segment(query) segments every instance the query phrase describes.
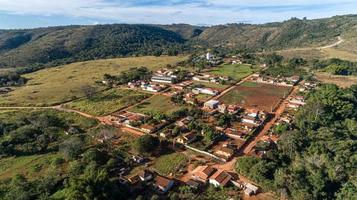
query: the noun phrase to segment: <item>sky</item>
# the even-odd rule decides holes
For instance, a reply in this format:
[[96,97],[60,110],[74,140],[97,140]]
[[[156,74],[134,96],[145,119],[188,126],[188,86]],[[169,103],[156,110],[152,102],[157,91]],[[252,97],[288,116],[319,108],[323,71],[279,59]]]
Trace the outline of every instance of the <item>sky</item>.
[[357,0],[252,0],[0,0],[0,29],[10,29],[42,27],[64,25],[86,25],[116,23],[143,24],[161,24],[184,23],[195,25],[212,25],[232,23],[255,23],[257,24],[269,22],[283,21],[293,17],[313,19],[346,14],[357,14]]

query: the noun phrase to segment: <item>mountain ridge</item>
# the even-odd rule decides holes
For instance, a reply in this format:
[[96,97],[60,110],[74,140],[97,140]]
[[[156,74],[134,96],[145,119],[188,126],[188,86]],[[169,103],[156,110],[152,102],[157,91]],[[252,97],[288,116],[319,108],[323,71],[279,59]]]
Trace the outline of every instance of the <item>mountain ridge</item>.
[[185,24],[158,25],[142,24],[81,25],[77,25],[30,29],[0,30],[0,68],[41,68],[80,61],[104,58],[149,55],[176,55],[180,53],[189,53],[196,50],[199,45],[201,51],[208,48],[221,47],[230,50],[242,49],[250,51],[280,50],[286,48],[315,47],[327,45],[336,40],[336,36],[343,36],[346,42],[340,45],[342,49],[357,52],[357,19],[357,15],[344,15],[327,18],[310,20],[293,18],[283,22],[276,22],[264,24],[235,24],[217,25],[208,27]]

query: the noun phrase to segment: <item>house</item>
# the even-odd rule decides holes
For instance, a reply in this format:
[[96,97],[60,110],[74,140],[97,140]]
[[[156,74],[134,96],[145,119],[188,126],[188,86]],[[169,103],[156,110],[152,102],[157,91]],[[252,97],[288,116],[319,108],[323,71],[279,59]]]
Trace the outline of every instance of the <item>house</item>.
[[216,96],[219,92],[216,90],[214,90],[210,88],[196,88],[192,89],[192,92],[197,95],[200,94],[205,94],[213,96]]
[[257,125],[249,123],[243,123],[245,122],[239,124],[242,126],[240,127],[247,131],[251,131],[255,129],[257,126]]
[[236,139],[244,139],[244,137],[248,134],[244,131],[231,128],[228,128],[224,130],[224,134],[231,138]]
[[223,146],[221,147],[215,151],[214,150],[214,154],[222,158],[226,161],[230,159],[234,154],[235,153],[234,150],[228,147],[223,147]]
[[187,132],[189,133],[186,133],[180,136],[176,139],[177,142],[183,144],[188,144],[192,142],[196,139],[196,133],[192,132]]
[[166,139],[170,137],[172,135],[172,131],[170,130],[166,130],[164,131],[160,133],[159,132],[159,136]]
[[207,165],[205,166],[199,166],[192,171],[191,179],[205,183],[207,183],[208,180],[210,176],[214,174],[216,171],[216,169],[211,167]]
[[305,97],[298,96],[296,97],[295,97],[289,100],[289,103],[301,105],[302,106],[306,104],[304,98]]
[[237,114],[240,109],[241,108],[237,105],[228,105],[227,109],[228,113],[233,114]]
[[289,102],[287,106],[289,108],[293,108],[294,109],[298,108],[302,106],[301,104],[293,103]]
[[128,178],[128,181],[133,185],[135,185],[140,182],[141,179],[140,178],[138,175],[134,175],[134,176]]
[[298,83],[300,81],[300,77],[298,76],[293,76],[286,79],[294,84]]
[[155,177],[153,185],[161,192],[164,193],[168,192],[173,186],[174,185],[174,181],[172,179],[162,176],[159,175]]
[[150,133],[149,134],[155,131],[156,129],[156,127],[152,125],[146,124],[144,124],[140,126],[140,130],[141,130],[146,133]]
[[170,76],[152,76],[151,80],[152,82],[165,83],[171,84],[174,83],[175,79],[174,77]]
[[134,162],[139,163],[143,163],[145,159],[145,158],[142,157],[138,155],[132,155],[132,158]]
[[259,125],[260,123],[260,122],[257,117],[252,117],[248,115],[247,116],[243,116],[242,118],[242,122],[245,123],[253,124],[255,125]]
[[222,170],[218,170],[217,172],[212,175],[209,179],[209,183],[215,186],[216,187],[223,187],[227,185],[230,181],[232,178],[232,176],[228,173]]
[[225,104],[222,104],[218,105],[218,110],[219,112],[224,114],[228,112],[227,107]]
[[244,193],[249,196],[257,194],[259,192],[259,188],[256,186],[252,184],[248,183],[247,183],[245,187]]
[[152,179],[153,177],[153,173],[148,170],[143,170],[139,172],[138,175],[142,182],[143,181],[148,181]]
[[216,109],[218,107],[219,103],[219,101],[215,100],[210,100],[206,102],[205,101],[204,106],[205,108],[214,109]]

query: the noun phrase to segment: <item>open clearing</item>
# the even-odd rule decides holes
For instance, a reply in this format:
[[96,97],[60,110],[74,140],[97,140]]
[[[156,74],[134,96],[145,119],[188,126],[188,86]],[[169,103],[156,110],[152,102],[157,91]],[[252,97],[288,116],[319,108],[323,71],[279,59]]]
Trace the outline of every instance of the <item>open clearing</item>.
[[93,97],[89,99],[89,98],[78,100],[65,104],[65,108],[66,107],[77,110],[94,115],[98,116],[99,115],[105,115],[134,104],[139,102],[151,96],[151,94],[130,90],[114,88],[109,90],[98,93]]
[[[30,79],[26,85],[15,89],[16,90],[0,97],[0,105],[13,106],[35,106],[52,105],[61,103],[80,97],[84,95],[80,88],[86,85],[94,85],[96,81],[100,81],[105,73],[112,74],[118,74],[122,71],[135,67],[145,66],[153,70],[161,68],[166,66],[166,64],[174,64],[185,59],[185,56],[175,57],[164,56],[160,57],[146,56],[148,57],[136,57],[100,60],[84,62],[74,63],[67,65],[46,69],[25,75],[26,78]],[[98,90],[104,89],[104,86],[96,86]]]
[[345,88],[349,87],[354,84],[357,84],[357,76],[345,76],[331,75],[327,73],[325,73],[319,72],[315,74],[315,77],[320,81],[324,83],[328,83],[335,84],[341,87]]
[[170,97],[165,96],[161,95],[156,95],[146,100],[142,103],[128,110],[131,112],[141,113],[144,114],[153,113],[157,113],[170,114],[180,109],[180,105],[176,105],[172,102],[171,101]]
[[237,104],[242,107],[250,109],[255,108],[253,109],[264,110],[270,112],[279,102],[284,96],[288,95],[292,87],[278,86],[269,84],[265,84],[252,82],[244,82],[244,83],[236,87],[220,98],[218,100],[223,103],[228,104]]
[[216,75],[221,76],[227,76],[232,78],[236,81],[239,81],[244,78],[259,70],[259,67],[254,67],[251,65],[238,64],[234,64],[232,65],[223,65],[219,66],[207,71],[208,74]]

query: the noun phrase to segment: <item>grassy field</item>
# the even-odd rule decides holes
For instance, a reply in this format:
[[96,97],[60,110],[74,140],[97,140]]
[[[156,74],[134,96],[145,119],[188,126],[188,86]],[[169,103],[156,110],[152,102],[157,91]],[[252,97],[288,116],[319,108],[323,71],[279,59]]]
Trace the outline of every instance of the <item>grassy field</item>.
[[245,82],[238,86],[237,86],[219,99],[222,103],[229,104],[237,104],[245,108],[253,108],[270,112],[272,108],[273,108],[277,105],[281,98],[287,95],[291,89],[291,87],[276,86],[274,85],[257,83],[253,82]]
[[92,115],[106,115],[123,108],[134,104],[139,102],[151,96],[151,94],[143,93],[136,91],[124,89],[119,89],[116,88],[101,92],[97,94],[93,97],[89,99],[88,98],[74,101],[64,105],[66,107],[82,111],[83,112],[88,113]]
[[43,154],[27,156],[12,157],[0,159],[0,180],[3,180],[11,178],[17,174],[21,174],[29,178],[30,180],[34,179],[38,179],[38,177],[45,174],[49,172],[54,168],[50,167],[58,167],[53,164],[55,160],[61,157],[60,154],[52,153],[48,154]]
[[142,114],[149,113],[159,113],[170,114],[180,109],[180,106],[173,103],[171,101],[170,97],[165,96],[161,95],[157,95],[146,100],[142,103],[130,109],[129,110],[129,111],[139,113],[144,113]]
[[[1,96],[0,101],[0,105],[33,105],[37,106],[57,104],[63,102],[68,101],[77,97],[82,97],[83,95],[81,88],[86,85],[94,85],[95,81],[100,81],[105,73],[114,74],[118,74],[122,71],[135,67],[145,66],[153,70],[161,68],[166,66],[166,64],[174,64],[185,59],[187,57],[170,57],[166,56],[158,57],[149,56],[147,57],[136,57],[112,59],[101,60],[82,62],[46,69],[25,75],[26,78],[30,79],[27,84],[6,95]],[[99,91],[104,88],[101,86],[96,86]]]
[[315,77],[320,81],[324,83],[336,84],[337,85],[341,87],[345,88],[349,87],[354,84],[357,84],[357,76],[345,76],[331,75],[327,73],[319,72],[315,74]]
[[172,173],[178,172],[178,170],[186,166],[187,162],[188,162],[187,158],[184,154],[180,153],[171,153],[173,154],[164,155],[162,156],[157,159],[156,160],[153,166],[153,168],[157,170],[160,174],[165,175],[169,175]]
[[251,65],[235,64],[233,65],[222,65],[213,69],[209,70],[208,73],[213,75],[228,76],[232,78],[237,81],[238,81],[260,69],[257,67],[252,67]]
[[343,50],[344,49],[333,48],[329,48],[320,50],[320,49],[307,48],[305,49],[292,49],[279,51],[275,52],[287,58],[294,58],[299,57],[311,60],[312,59],[322,59],[337,58],[345,60],[353,61],[357,61],[357,54],[352,52]]

